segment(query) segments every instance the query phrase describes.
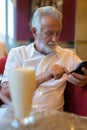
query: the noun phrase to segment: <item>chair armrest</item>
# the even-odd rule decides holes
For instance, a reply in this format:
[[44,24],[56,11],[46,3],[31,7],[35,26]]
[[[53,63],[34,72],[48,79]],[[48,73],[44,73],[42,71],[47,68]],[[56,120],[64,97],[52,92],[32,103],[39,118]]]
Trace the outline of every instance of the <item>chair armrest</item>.
[[68,112],[70,112],[83,116],[87,116],[87,84],[86,86],[81,88],[72,84],[68,82],[67,83],[67,84],[64,95],[65,102],[64,106],[64,110]]

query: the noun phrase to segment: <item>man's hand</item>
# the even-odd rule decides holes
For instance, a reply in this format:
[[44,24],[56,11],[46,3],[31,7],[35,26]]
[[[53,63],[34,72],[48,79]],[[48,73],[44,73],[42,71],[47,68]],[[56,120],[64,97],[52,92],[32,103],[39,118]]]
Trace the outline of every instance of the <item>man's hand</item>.
[[36,83],[36,88],[38,88],[40,84],[42,84],[44,82],[48,81],[53,78],[57,79],[61,78],[64,73],[68,73],[68,70],[64,67],[56,64],[54,65],[48,70],[42,73],[36,77],[36,81],[37,85]]
[[61,66],[57,64],[54,65],[54,67],[53,65],[51,69],[49,69],[50,75],[51,75],[56,79],[57,79],[61,78],[64,73],[68,73],[68,70],[63,66]]
[[76,85],[76,86],[83,87],[87,84],[87,69],[83,67],[82,70],[84,73],[84,75],[78,74],[73,72],[73,73],[68,75],[68,82],[69,82]]

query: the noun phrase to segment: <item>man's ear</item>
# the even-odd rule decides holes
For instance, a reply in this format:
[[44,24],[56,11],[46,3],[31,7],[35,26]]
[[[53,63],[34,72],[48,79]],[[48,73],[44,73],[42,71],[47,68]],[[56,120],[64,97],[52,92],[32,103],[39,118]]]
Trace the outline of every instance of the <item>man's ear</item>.
[[36,28],[33,27],[31,31],[32,31],[32,34],[35,39],[37,36],[37,32]]

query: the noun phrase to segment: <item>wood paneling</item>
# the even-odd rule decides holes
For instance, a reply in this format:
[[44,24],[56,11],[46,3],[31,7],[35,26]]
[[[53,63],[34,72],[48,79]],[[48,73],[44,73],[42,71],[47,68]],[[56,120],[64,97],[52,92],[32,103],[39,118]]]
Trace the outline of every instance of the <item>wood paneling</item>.
[[76,9],[76,27],[75,36],[75,40],[78,41],[78,40],[81,41],[87,41],[87,0],[77,0]]

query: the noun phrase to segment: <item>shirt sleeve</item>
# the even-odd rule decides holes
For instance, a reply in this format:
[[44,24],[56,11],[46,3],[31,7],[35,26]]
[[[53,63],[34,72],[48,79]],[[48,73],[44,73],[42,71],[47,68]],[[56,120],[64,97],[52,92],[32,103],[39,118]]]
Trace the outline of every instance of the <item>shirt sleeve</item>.
[[8,81],[8,74],[10,70],[10,69],[18,67],[22,66],[21,65],[21,59],[20,61],[21,57],[19,57],[19,55],[17,53],[16,49],[11,49],[8,55],[8,57],[6,63],[4,72],[2,80],[1,84],[2,83]]
[[78,65],[81,61],[82,63],[82,61],[74,51],[72,54],[71,61],[72,68],[71,66],[72,69],[71,70],[75,69]]

